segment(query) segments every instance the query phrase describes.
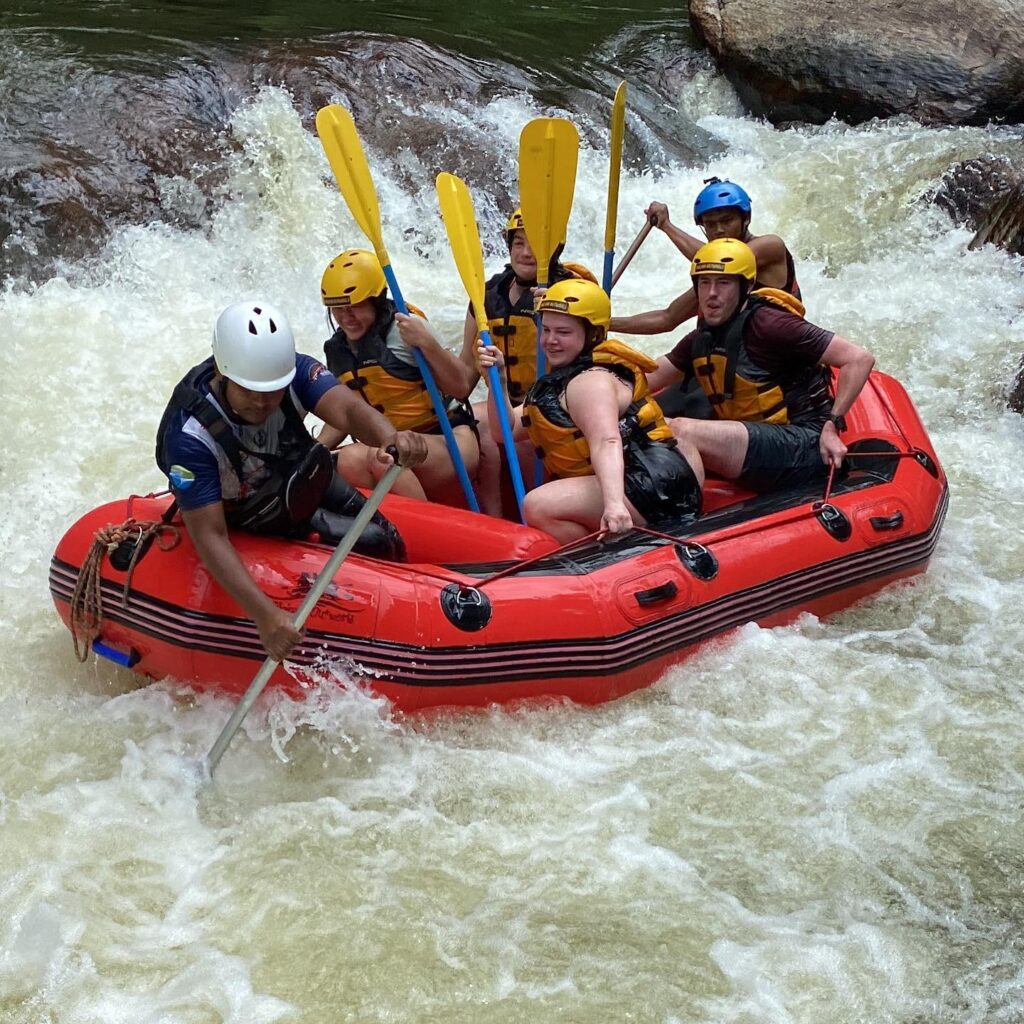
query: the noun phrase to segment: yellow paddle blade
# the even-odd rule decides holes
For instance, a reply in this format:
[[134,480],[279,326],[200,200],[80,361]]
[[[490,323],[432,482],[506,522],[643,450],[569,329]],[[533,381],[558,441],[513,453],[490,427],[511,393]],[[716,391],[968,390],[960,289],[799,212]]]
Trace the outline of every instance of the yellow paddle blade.
[[537,262],[537,280],[540,285],[548,284],[551,258],[556,248],[565,241],[567,225],[573,201],[578,156],[579,138],[577,130],[571,122],[558,118],[537,118],[527,123],[520,136],[519,166],[520,203],[526,235]]
[[613,103],[610,126],[610,150],[609,179],[604,242],[604,248],[606,252],[614,250],[615,242],[619,188],[624,133],[627,92],[627,83],[623,80],[617,88]]
[[443,220],[456,265],[468,296],[472,304],[478,328],[481,332],[487,329],[488,325],[484,303],[485,289],[484,266],[481,244],[471,196],[465,183],[459,177],[443,171],[436,177],[436,189]]
[[390,263],[382,238],[378,201],[372,177],[354,121],[350,112],[336,103],[320,108],[316,116],[317,132],[342,195],[351,213],[374,248],[383,267]]

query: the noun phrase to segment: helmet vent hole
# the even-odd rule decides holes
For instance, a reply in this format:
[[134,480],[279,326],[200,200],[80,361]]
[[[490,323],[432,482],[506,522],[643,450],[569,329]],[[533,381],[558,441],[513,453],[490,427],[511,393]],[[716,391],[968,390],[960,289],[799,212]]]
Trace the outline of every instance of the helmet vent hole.
[[262,309],[258,307],[254,307],[253,311],[258,315],[262,315]]
[[276,325],[273,319],[269,319],[269,325],[271,333],[276,333],[277,329]]
[[248,329],[250,334],[255,335],[259,334],[252,320],[250,320],[248,324]]

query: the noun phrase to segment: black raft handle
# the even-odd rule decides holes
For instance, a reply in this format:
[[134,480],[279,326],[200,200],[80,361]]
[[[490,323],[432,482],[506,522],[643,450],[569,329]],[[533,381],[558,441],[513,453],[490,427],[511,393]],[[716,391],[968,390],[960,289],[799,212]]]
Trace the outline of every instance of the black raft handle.
[[663,584],[648,589],[635,592],[634,596],[638,604],[643,607],[651,606],[660,602],[670,600],[678,594],[678,588],[675,582],[670,580]]
[[897,530],[903,525],[904,519],[903,511],[898,511],[892,515],[887,517],[872,517],[868,520],[873,529],[879,532]]

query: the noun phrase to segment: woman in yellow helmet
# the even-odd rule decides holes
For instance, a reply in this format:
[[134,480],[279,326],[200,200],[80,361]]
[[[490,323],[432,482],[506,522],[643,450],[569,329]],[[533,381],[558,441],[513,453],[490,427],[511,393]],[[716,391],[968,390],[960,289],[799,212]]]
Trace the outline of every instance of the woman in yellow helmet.
[[[525,233],[521,210],[517,208],[506,222],[505,237],[510,259],[503,270],[486,281],[484,300],[490,335],[502,355],[506,387],[513,404],[519,405],[536,378],[536,359],[537,349],[534,290],[537,284],[537,263]],[[482,511],[499,517],[504,512],[501,488],[501,466],[498,446],[492,441],[487,423],[487,402],[479,402],[472,407],[480,426],[481,454],[477,480]],[[463,367],[462,387],[452,394],[468,398],[480,379],[476,320],[471,308],[467,313],[460,357]],[[580,264],[558,262],[559,249],[552,264],[550,278],[552,282],[581,277],[596,282],[592,273]],[[525,466],[529,466],[532,455],[525,440],[519,454]],[[524,479],[532,475],[524,470]],[[510,508],[511,492],[507,496]]]
[[[550,370],[528,390],[522,405],[513,410],[506,394],[490,396],[490,402],[508,402],[515,437],[528,437],[540,454],[551,480],[527,495],[524,511],[527,521],[565,543],[600,528],[615,533],[628,531],[634,524],[663,523],[700,513],[703,472],[699,457],[692,447],[679,448],[647,386],[646,373],[654,369],[654,361],[619,341],[607,338],[611,302],[598,284],[574,278],[551,286],[538,305],[543,316],[542,345]],[[493,346],[481,350],[481,366],[503,365],[502,351]],[[497,431],[497,405],[490,410],[492,430]]]
[[[324,347],[328,369],[399,429],[426,434],[427,458],[411,472],[401,475],[394,490],[407,496],[455,504],[462,504],[456,470],[412,349],[420,349],[446,402],[454,434],[468,474],[475,474],[479,452],[474,418],[464,404],[447,397],[461,388],[462,365],[457,357],[441,345],[419,310],[409,307],[415,315],[401,315],[387,296],[385,276],[374,252],[349,248],[327,266],[321,281],[321,297],[335,331]],[[355,486],[372,487],[382,474],[365,444],[344,445],[338,456],[338,469]],[[336,444],[342,439],[325,432],[324,444]]]

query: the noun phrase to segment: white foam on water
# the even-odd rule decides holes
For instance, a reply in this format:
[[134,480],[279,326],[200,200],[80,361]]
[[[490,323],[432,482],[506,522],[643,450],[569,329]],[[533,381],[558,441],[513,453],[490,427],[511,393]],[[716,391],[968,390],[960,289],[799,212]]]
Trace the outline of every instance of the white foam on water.
[[[754,231],[780,231],[796,254],[810,318],[872,348],[882,368],[908,383],[952,482],[951,512],[930,572],[913,584],[896,586],[825,623],[806,615],[784,629],[743,628],[701,652],[649,691],[602,708],[552,707],[397,718],[343,666],[314,682],[308,700],[261,699],[206,789],[189,769],[207,751],[230,712],[229,700],[150,687],[103,663],[76,664],[46,593],[45,565],[62,530],[79,513],[115,496],[162,486],[150,452],[157,420],[175,381],[205,354],[219,308],[241,296],[264,297],[286,309],[305,352],[317,353],[327,332],[315,287],[328,259],[362,239],[331,182],[326,160],[281,89],[267,88],[236,114],[223,201],[204,233],[153,224],[116,230],[101,259],[31,289],[0,294],[0,317],[12,327],[0,371],[30,385],[8,390],[0,412],[0,546],[7,575],[0,608],[4,669],[0,677],[0,1018],[18,1021],[528,1020],[791,1021],[1014,1019],[1024,1005],[1019,976],[1020,651],[1023,647],[1022,422],[1000,406],[1020,348],[1020,262],[990,247],[968,253],[968,237],[921,199],[953,161],[1015,144],[1003,130],[932,130],[904,122],[779,132],[737,115],[724,88],[702,124],[728,147],[706,166],[623,175],[617,249],[624,252],[650,199],[664,199],[684,227],[693,196],[711,173],[742,182],[755,199]],[[436,208],[434,173],[411,149],[394,166],[375,160],[385,239],[407,298],[424,306],[445,337],[460,338],[465,302]],[[517,95],[480,106],[418,112],[480,140],[511,182],[519,127],[541,108]],[[686,285],[686,262],[655,232],[615,291],[617,312],[659,307]],[[566,255],[600,269],[607,155],[584,145]],[[498,268],[503,210],[477,195],[490,267]],[[163,182],[167,204],[195,202],[187,182]],[[656,355],[674,339],[641,340]]]

